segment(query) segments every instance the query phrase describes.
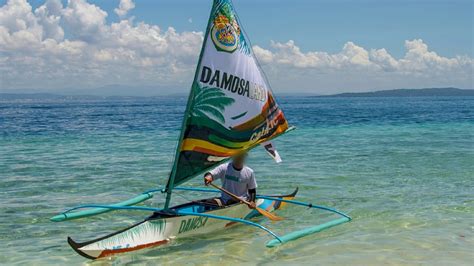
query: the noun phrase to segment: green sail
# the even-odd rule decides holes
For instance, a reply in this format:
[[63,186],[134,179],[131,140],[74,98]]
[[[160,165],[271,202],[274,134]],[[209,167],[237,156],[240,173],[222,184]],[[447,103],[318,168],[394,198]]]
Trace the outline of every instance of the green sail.
[[283,133],[289,128],[283,113],[275,101],[269,85],[255,57],[248,39],[243,30],[239,19],[230,0],[215,0],[211,11],[197,68],[195,74],[184,117],[179,141],[171,174],[167,186],[168,195],[165,208],[168,206],[172,189],[192,178],[222,163],[237,154],[250,149]]

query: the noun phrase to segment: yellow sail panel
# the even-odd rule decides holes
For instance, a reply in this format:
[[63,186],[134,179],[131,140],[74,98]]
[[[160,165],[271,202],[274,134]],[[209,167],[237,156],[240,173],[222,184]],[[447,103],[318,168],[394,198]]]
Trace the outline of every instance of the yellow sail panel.
[[232,156],[240,152],[243,149],[231,149],[217,145],[208,141],[197,139],[184,139],[181,151],[189,151],[202,152],[206,151],[209,155],[217,156],[226,157]]

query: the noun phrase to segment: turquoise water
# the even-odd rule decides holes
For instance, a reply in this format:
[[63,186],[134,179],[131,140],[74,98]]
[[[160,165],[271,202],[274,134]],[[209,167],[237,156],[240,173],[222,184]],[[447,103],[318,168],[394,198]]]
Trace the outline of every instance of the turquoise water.
[[[252,228],[240,226],[200,238],[177,240],[167,246],[149,249],[91,263],[71,250],[66,242],[67,235],[82,241],[120,229],[145,217],[146,213],[122,212],[63,223],[50,223],[48,218],[66,208],[85,203],[111,203],[121,201],[149,189],[164,185],[169,172],[185,102],[185,98],[164,98],[88,101],[72,100],[0,101],[0,240],[2,244],[0,264],[150,264],[248,264],[397,265],[468,265],[473,261],[474,235],[474,98],[288,98],[279,99],[288,120],[299,128],[275,141],[284,163],[277,165],[259,148],[251,153],[249,164],[256,172],[260,193],[271,194],[287,193],[299,186],[298,199],[337,208],[348,213],[355,219],[351,222],[274,249],[263,247],[269,236]],[[332,217],[299,206],[278,212],[287,219],[276,224],[262,219],[262,224],[279,233],[289,232],[326,221]],[[175,204],[198,198],[203,194],[180,193],[174,197]],[[163,196],[158,195],[146,205],[159,207],[163,202]],[[200,186],[200,180],[193,180],[190,185]]]

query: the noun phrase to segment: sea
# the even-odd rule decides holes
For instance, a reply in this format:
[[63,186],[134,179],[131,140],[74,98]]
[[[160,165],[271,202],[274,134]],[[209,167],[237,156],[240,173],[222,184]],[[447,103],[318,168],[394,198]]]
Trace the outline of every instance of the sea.
[[[135,196],[146,190],[164,187],[170,171],[186,101],[186,96],[139,98],[82,98],[0,99],[0,264],[7,265],[473,265],[474,254],[474,97],[347,97],[277,97],[288,121],[297,128],[273,141],[284,161],[278,165],[259,147],[250,153],[248,164],[256,172],[259,194],[284,194],[300,188],[296,199],[341,210],[353,217],[353,221],[272,249],[264,247],[271,238],[264,232],[249,226],[235,226],[207,235],[185,239],[177,239],[166,245],[93,261],[88,260],[75,253],[65,241],[69,235],[77,241],[84,241],[108,234],[144,219],[148,212],[119,211],[82,219],[58,223],[49,222],[49,217],[74,206],[93,203],[102,204],[116,203]],[[263,219],[257,221],[280,235],[320,224],[337,217],[324,211],[298,206],[291,206],[277,213],[286,219],[278,223]],[[173,205],[209,196],[194,192],[177,192],[173,197]],[[160,192],[142,205],[161,207],[165,198]],[[185,185],[204,188],[200,176]]]

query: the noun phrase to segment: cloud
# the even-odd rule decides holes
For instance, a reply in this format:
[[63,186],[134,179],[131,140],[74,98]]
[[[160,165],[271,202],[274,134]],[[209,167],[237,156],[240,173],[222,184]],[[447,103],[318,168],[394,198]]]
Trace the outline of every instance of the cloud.
[[105,24],[106,22],[106,18],[108,14],[97,6],[92,4],[90,4],[83,0],[69,0],[67,7],[62,12],[64,20],[66,26],[75,37],[80,40],[87,41],[94,41],[99,40],[105,34],[107,29]]
[[187,87],[190,83],[190,78],[184,82],[183,76],[192,77],[203,36],[202,32],[177,32],[171,27],[164,30],[157,26],[141,22],[135,23],[131,20],[124,20],[114,23],[106,24],[107,13],[99,7],[82,0],[69,0],[64,8],[59,0],[49,0],[35,10],[24,0],[9,0],[0,10],[0,52],[1,88],[89,88],[113,84],[154,86],[165,88]]
[[441,71],[455,69],[468,69],[472,67],[473,59],[466,57],[447,58],[440,56],[434,52],[429,50],[427,45],[420,39],[410,40],[405,41],[405,47],[407,51],[404,57],[398,60],[393,57],[384,49],[372,49],[368,51],[362,47],[358,46],[352,42],[347,42],[339,53],[333,54],[329,54],[325,52],[301,52],[300,48],[291,40],[286,43],[282,43],[272,42],[271,47],[273,48],[268,50],[258,46],[254,46],[254,52],[259,59],[265,64],[274,64],[298,68],[329,69],[334,70],[355,69],[365,69],[373,71],[397,71],[408,74],[414,71],[428,75],[433,74],[432,70],[439,70]]
[[60,42],[64,37],[64,31],[60,25],[59,26],[63,6],[59,0],[55,1],[49,1],[35,10],[35,14],[37,18],[38,24],[42,26],[43,34],[43,39],[48,39],[50,38]]
[[[49,88],[53,89],[78,88],[92,88],[115,84],[126,86],[152,86],[158,89],[149,94],[167,93],[187,90],[191,82],[203,38],[203,33],[190,31],[178,32],[172,27],[166,29],[132,19],[122,19],[114,23],[107,22],[108,13],[99,7],[84,0],[69,0],[64,6],[60,0],[49,0],[34,10],[26,0],[9,0],[0,9],[0,89],[28,89]],[[254,46],[254,52],[262,64],[275,90],[333,93],[340,91],[406,87],[453,86],[472,88],[473,59],[467,56],[443,57],[433,51],[420,39],[405,41],[406,54],[400,58],[395,58],[385,49],[367,49],[348,41],[339,52],[333,54],[322,51],[302,51],[294,41],[270,43],[269,47]],[[132,1],[121,1],[115,12],[122,18],[135,6]]]
[[333,54],[315,51],[304,52],[291,40],[285,43],[271,42],[271,49],[265,49],[259,46],[254,46],[254,52],[266,69],[277,82],[285,86],[291,86],[291,81],[303,79],[307,82],[299,82],[298,89],[308,90],[316,88],[321,92],[328,93],[336,91],[363,90],[374,88],[420,87],[441,86],[458,86],[472,89],[474,60],[467,56],[459,56],[452,58],[443,57],[432,51],[428,47],[421,39],[405,40],[406,54],[398,60],[388,53],[386,49],[372,49],[368,50],[351,42],[347,42],[338,53]]
[[120,17],[124,17],[131,9],[135,8],[135,5],[133,1],[131,0],[120,0],[119,7],[114,9],[114,12]]

